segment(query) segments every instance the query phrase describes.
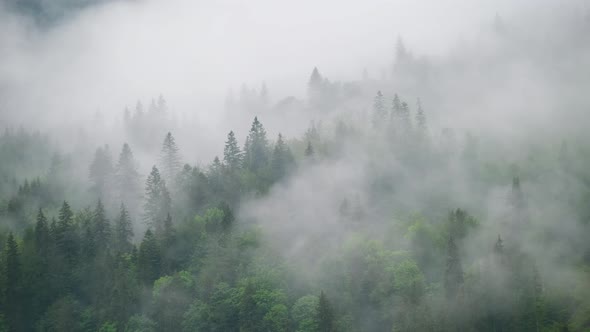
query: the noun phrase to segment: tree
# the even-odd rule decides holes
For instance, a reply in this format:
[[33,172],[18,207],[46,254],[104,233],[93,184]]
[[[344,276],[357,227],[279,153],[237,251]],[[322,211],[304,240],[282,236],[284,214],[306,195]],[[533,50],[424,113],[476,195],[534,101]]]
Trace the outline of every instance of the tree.
[[9,233],[6,242],[5,248],[3,254],[3,264],[2,269],[3,277],[2,294],[4,300],[2,304],[5,309],[6,316],[11,330],[17,331],[22,329],[22,301],[20,279],[21,281],[21,265],[19,252],[17,244],[12,233]]
[[42,209],[40,208],[37,215],[37,219],[35,227],[35,249],[39,255],[47,255],[49,248],[50,240],[50,234],[47,219],[43,213]]
[[444,279],[444,286],[447,298],[455,298],[461,290],[463,283],[463,272],[461,260],[458,249],[452,236],[449,236],[447,246],[447,250],[446,267]]
[[324,79],[317,68],[318,67],[314,67],[308,82],[308,100],[311,105],[320,105],[323,93],[324,83]]
[[137,170],[137,165],[132,152],[128,144],[125,142],[120,153],[116,169],[116,184],[118,197],[121,202],[125,204],[128,209],[130,209],[131,213],[137,213],[136,208],[140,195],[140,189],[139,174]]
[[314,149],[312,145],[311,141],[308,141],[308,143],[304,153],[305,157],[309,159],[312,159],[314,155]]
[[151,172],[146,181],[144,212],[144,220],[150,227],[154,227],[157,234],[160,234],[163,229],[163,223],[165,218],[171,211],[171,200],[165,181],[160,176],[159,169],[154,165]]
[[100,248],[99,251],[104,251],[110,243],[111,229],[110,223],[106,216],[104,207],[100,199],[98,202],[93,215],[93,225],[92,234],[94,238],[96,245]]
[[321,291],[318,303],[317,312],[318,332],[334,332],[334,315],[330,304],[325,293]]
[[266,132],[263,125],[259,121],[257,117],[255,117],[245,144],[244,151],[244,163],[249,170],[256,173],[266,167],[268,162],[268,141],[266,136]]
[[160,159],[161,166],[163,173],[164,178],[169,184],[173,184],[176,176],[180,170],[182,166],[179,154],[179,150],[175,142],[174,138],[170,132],[168,132],[164,140],[162,147]]
[[131,240],[133,236],[133,231],[131,222],[129,214],[126,209],[124,203],[121,203],[120,212],[119,218],[117,220],[115,225],[114,242],[114,248],[117,252],[121,253],[128,252],[132,249],[132,245]]
[[282,135],[279,133],[273,152],[271,162],[271,168],[274,181],[278,180],[284,177],[287,173],[293,166],[294,162],[294,158],[290,150],[286,145],[283,140]]
[[67,263],[72,266],[76,263],[78,256],[79,242],[77,233],[73,221],[73,213],[68,203],[64,201],[60,210],[59,211],[59,215],[56,227],[55,241],[60,254],[65,258]]
[[421,131],[422,133],[426,131],[427,129],[426,117],[424,113],[420,99],[418,97],[417,101],[416,122],[417,129]]
[[97,148],[93,161],[90,167],[89,175],[93,185],[92,189],[99,198],[105,198],[109,191],[114,171],[111,154],[107,145],[103,148],[101,147]]
[[242,161],[242,153],[238,145],[237,140],[233,131],[230,131],[227,137],[227,141],[225,142],[224,153],[224,165],[229,169],[233,171],[237,170],[240,166]]
[[161,253],[156,238],[150,229],[148,229],[145,234],[140,246],[138,258],[138,278],[145,284],[151,285],[154,281],[160,277],[161,269]]
[[378,128],[382,126],[383,125],[385,120],[386,120],[387,114],[384,104],[384,99],[383,94],[379,90],[374,100],[373,109],[373,124],[374,128]]

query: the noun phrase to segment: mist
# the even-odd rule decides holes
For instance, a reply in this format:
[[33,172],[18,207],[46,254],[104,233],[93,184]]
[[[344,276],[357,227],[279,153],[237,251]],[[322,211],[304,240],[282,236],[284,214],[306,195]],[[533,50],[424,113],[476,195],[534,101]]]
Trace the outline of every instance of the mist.
[[300,1],[295,3],[173,0],[56,2],[7,0],[0,3],[0,143],[0,329],[18,331],[584,331],[590,329],[589,275],[590,259],[590,157],[587,89],[590,83],[590,6],[583,1],[379,1]]

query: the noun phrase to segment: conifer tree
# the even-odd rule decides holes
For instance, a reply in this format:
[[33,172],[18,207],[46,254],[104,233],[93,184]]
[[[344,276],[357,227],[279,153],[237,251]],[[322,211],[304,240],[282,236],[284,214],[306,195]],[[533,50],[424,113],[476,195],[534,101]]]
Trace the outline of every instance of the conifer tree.
[[314,154],[315,154],[314,149],[312,145],[311,141],[308,141],[308,144],[305,150],[304,154],[306,158],[313,158]]
[[163,229],[163,223],[166,215],[170,213],[171,207],[171,198],[165,182],[161,177],[157,167],[153,166],[150,174],[147,179],[145,191],[144,218],[145,222],[151,227],[154,227],[157,234],[159,234]]
[[161,253],[156,238],[150,229],[148,229],[145,234],[140,246],[138,257],[138,276],[141,281],[146,284],[151,285],[154,281],[160,277],[161,269]]
[[11,231],[8,235],[3,255],[3,270],[2,268],[3,278],[2,293],[4,301],[3,306],[4,306],[10,329],[16,331],[21,330],[22,307],[21,288],[20,282],[21,278],[21,267],[20,256],[17,244]]
[[417,103],[416,120],[416,124],[417,128],[420,132],[424,132],[427,130],[427,126],[426,117],[424,113],[420,99],[418,97]]
[[383,95],[381,91],[378,91],[376,96],[374,100],[373,109],[373,128],[377,128],[381,127],[384,123],[387,117],[387,112],[385,108]]
[[245,144],[244,151],[244,163],[249,170],[253,172],[258,172],[268,165],[268,141],[266,136],[266,132],[263,125],[259,121],[257,117],[255,117]]
[[293,167],[294,162],[294,158],[288,146],[285,144],[281,134],[279,132],[278,138],[273,151],[271,163],[271,167],[273,174],[273,178],[276,180],[280,179],[286,175],[289,170]]
[[224,164],[228,169],[233,171],[237,170],[240,166],[242,161],[242,153],[238,145],[237,140],[233,131],[230,131],[227,137],[227,141],[225,142],[224,153]]
[[47,219],[43,213],[41,207],[38,212],[37,217],[35,228],[35,247],[38,254],[42,255],[46,255],[48,251],[50,242],[50,234]]
[[59,211],[59,215],[56,227],[56,234],[55,239],[57,247],[61,255],[63,255],[69,265],[73,265],[76,263],[78,255],[79,243],[78,236],[73,221],[73,213],[68,203],[64,201],[60,210]]
[[115,233],[114,240],[115,244],[114,247],[117,252],[128,252],[132,249],[132,245],[131,240],[133,236],[133,231],[131,222],[129,214],[126,209],[125,205],[121,202],[120,213],[119,218],[117,219],[115,227]]
[[116,181],[117,193],[119,200],[125,204],[128,209],[133,213],[137,212],[135,209],[140,196],[140,183],[139,174],[137,170],[137,165],[132,152],[128,144],[126,142],[122,148],[118,161],[116,169]]
[[318,332],[334,332],[334,316],[332,308],[327,298],[327,297],[323,291],[321,291],[318,304],[317,312]]
[[100,200],[99,200],[93,214],[93,225],[92,234],[95,240],[97,246],[101,251],[105,249],[109,245],[110,241],[111,231],[110,223],[106,216],[104,206]]
[[170,132],[168,132],[164,140],[162,147],[160,159],[161,168],[163,173],[162,175],[168,184],[173,184],[177,174],[178,174],[182,167],[180,158],[179,154],[179,150],[175,142],[174,138]]
[[458,249],[452,236],[450,236],[447,245],[447,250],[446,267],[444,279],[444,286],[447,298],[453,298],[457,296],[463,284],[463,271],[462,267],[461,258]]

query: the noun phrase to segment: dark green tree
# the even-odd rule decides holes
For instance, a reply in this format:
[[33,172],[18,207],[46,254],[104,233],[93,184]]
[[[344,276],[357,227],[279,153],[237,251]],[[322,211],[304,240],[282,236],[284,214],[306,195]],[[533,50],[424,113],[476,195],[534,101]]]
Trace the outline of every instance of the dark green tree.
[[117,252],[122,253],[130,252],[133,246],[131,242],[133,235],[133,229],[131,221],[129,214],[126,209],[124,203],[121,203],[119,218],[116,221],[114,233],[114,248]]
[[141,195],[140,188],[140,177],[137,168],[137,163],[134,158],[133,154],[128,144],[125,143],[120,154],[116,168],[116,179],[115,183],[116,187],[117,197],[129,209],[131,214],[134,215],[137,213],[137,206]]
[[238,145],[237,140],[233,131],[230,131],[227,137],[227,141],[225,142],[224,153],[224,165],[229,169],[233,171],[237,170],[240,166],[242,162],[242,153]]
[[244,151],[244,163],[247,169],[255,173],[260,171],[268,165],[268,141],[266,135],[266,131],[263,126],[259,121],[257,117],[255,117],[245,144]]
[[322,291],[319,298],[317,310],[317,316],[318,332],[331,332],[335,331],[334,316],[333,310],[324,292]]
[[285,143],[283,139],[281,134],[279,133],[272,155],[271,164],[271,168],[274,181],[281,179],[293,168],[294,164],[294,158],[289,148]]
[[145,284],[150,285],[157,279],[160,277],[161,271],[161,254],[157,239],[150,229],[148,229],[145,234],[143,239],[140,245],[138,259],[138,274],[139,280]]
[[461,259],[458,249],[452,236],[449,236],[447,247],[446,267],[445,271],[444,280],[444,285],[446,296],[449,298],[455,298],[460,292],[462,288],[464,280]]
[[2,290],[4,311],[11,331],[18,331],[22,330],[22,316],[23,318],[22,308],[21,275],[21,266],[19,249],[12,233],[9,233],[6,242],[3,254],[3,262],[2,266],[3,280]]
[[182,165],[178,147],[177,146],[174,138],[169,131],[166,136],[162,145],[160,160],[161,167],[163,176],[169,185],[173,185],[177,175],[180,172]]
[[98,202],[93,214],[93,225],[92,234],[95,240],[95,242],[99,251],[103,251],[107,249],[111,239],[111,226],[109,220],[107,219],[105,209],[100,199]]
[[144,212],[144,221],[151,227],[155,229],[156,234],[160,234],[163,230],[163,224],[166,217],[171,211],[171,200],[169,192],[166,186],[166,182],[161,177],[157,167],[153,166],[151,172],[146,181]]

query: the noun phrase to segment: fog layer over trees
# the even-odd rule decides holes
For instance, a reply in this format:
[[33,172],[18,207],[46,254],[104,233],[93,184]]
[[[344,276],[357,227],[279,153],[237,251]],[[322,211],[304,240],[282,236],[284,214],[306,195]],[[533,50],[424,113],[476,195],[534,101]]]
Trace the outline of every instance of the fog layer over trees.
[[[168,3],[153,1],[2,1],[0,4],[0,263],[0,331],[572,331],[590,331],[590,98],[590,11],[586,3],[451,1],[435,4],[369,1],[366,5],[336,2],[288,4],[285,8],[262,0],[251,5],[228,1],[207,5],[178,0]],[[458,11],[441,18],[434,11]]]

